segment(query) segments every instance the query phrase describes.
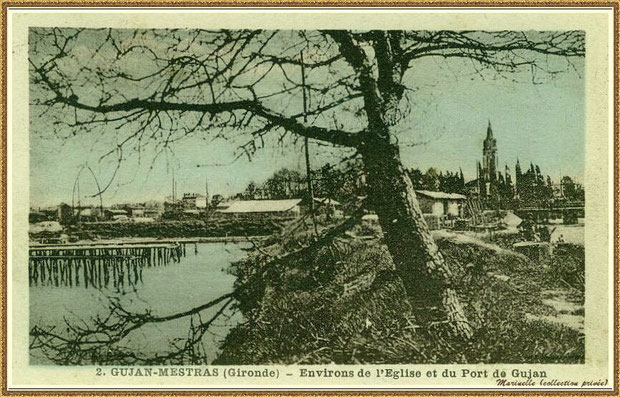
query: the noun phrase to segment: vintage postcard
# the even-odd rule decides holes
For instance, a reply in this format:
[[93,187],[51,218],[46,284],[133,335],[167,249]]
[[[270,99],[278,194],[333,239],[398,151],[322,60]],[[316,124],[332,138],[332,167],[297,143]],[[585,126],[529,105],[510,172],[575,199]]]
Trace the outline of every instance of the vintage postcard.
[[373,9],[59,8],[5,4],[5,186],[4,393],[65,390],[257,390],[512,391],[617,392],[615,268],[616,76],[617,3],[597,3],[580,7],[394,8]]

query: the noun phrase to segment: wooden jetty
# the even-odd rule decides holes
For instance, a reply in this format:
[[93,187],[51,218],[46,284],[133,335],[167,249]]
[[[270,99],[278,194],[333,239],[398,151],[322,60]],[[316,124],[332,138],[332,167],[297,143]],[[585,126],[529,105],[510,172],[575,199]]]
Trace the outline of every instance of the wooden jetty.
[[86,288],[108,288],[110,285],[119,290],[126,285],[134,285],[142,280],[142,271],[144,267],[161,266],[179,262],[186,253],[186,242],[143,244],[119,243],[113,244],[107,243],[62,245],[56,244],[42,245],[32,245],[29,250],[29,285],[76,286],[82,285]]

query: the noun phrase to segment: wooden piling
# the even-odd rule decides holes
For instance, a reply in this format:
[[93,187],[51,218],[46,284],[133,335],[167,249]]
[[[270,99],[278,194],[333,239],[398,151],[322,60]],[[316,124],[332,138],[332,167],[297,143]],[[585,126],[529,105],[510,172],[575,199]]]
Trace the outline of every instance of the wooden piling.
[[80,273],[85,288],[108,288],[111,278],[114,288],[136,284],[142,281],[142,272],[144,267],[167,265],[173,263],[179,263],[186,254],[186,246],[184,242],[177,243],[154,243],[150,245],[139,244],[135,245],[124,244],[114,245],[105,243],[88,246],[83,245],[43,246],[30,247],[29,270],[29,285],[66,286],[72,287],[80,285]]

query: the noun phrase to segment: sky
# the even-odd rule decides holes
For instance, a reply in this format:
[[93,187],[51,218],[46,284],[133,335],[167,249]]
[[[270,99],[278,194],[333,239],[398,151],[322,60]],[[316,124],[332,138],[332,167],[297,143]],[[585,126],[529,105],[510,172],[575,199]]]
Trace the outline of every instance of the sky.
[[[416,85],[412,113],[400,123],[398,136],[404,166],[425,169],[432,168],[455,171],[461,168],[467,181],[476,177],[476,162],[482,158],[482,145],[489,120],[497,142],[500,171],[507,163],[513,173],[517,157],[525,169],[532,162],[539,165],[542,172],[557,181],[564,174],[582,182],[584,171],[585,116],[585,85],[582,59],[576,62],[576,70],[560,74],[539,84],[531,84],[525,75],[515,79],[473,76],[460,66],[440,59],[430,58],[418,64],[405,77]],[[138,155],[134,153],[122,163],[109,188],[103,195],[104,205],[123,202],[142,202],[150,200],[164,200],[171,192],[173,173],[177,184],[177,192],[204,193],[206,180],[210,194],[230,195],[242,191],[250,181],[260,183],[280,168],[285,167],[303,172],[305,166],[301,142],[286,141],[280,144],[268,138],[265,147],[259,150],[250,158],[243,156],[234,161],[240,141],[215,140],[206,134],[187,137],[173,146],[170,153],[160,154],[147,150]],[[99,159],[115,144],[111,136],[77,136],[65,141],[40,132],[30,135],[30,187],[32,207],[52,206],[62,202],[71,203],[73,186],[79,169],[86,163],[90,166],[103,187],[110,181],[117,164],[115,156]],[[310,148],[313,166],[337,162],[352,152],[339,148],[326,147],[311,141]],[[93,177],[86,171],[80,177],[81,204],[98,202],[88,196],[98,192]],[[31,122],[31,129],[37,128],[36,123]]]

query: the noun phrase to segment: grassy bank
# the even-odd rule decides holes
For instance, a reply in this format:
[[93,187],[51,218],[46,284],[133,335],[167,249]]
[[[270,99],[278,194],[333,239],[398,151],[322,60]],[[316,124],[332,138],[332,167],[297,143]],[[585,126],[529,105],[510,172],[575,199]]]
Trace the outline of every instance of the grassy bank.
[[[561,288],[574,301],[583,304],[583,288],[579,289],[579,263],[583,263],[583,249],[578,247],[563,253],[555,263],[538,263],[506,248],[468,236],[443,232],[435,236],[440,248],[453,267],[455,284],[468,316],[476,331],[474,337],[466,343],[449,343],[438,337],[433,325],[424,328],[417,323],[400,279],[394,276],[393,265],[377,230],[357,228],[354,233],[344,234],[328,243],[303,252],[303,256],[282,256],[312,241],[310,233],[305,231],[287,235],[283,242],[266,246],[235,265],[234,272],[238,278],[237,286],[242,292],[238,305],[247,320],[234,329],[226,339],[221,356],[215,362],[220,364],[317,363],[578,363],[584,361],[584,337],[580,331],[549,319],[557,318],[558,311],[544,299]],[[566,281],[552,275],[562,267],[576,287],[566,287]],[[566,257],[571,258],[572,265],[565,267]]]

